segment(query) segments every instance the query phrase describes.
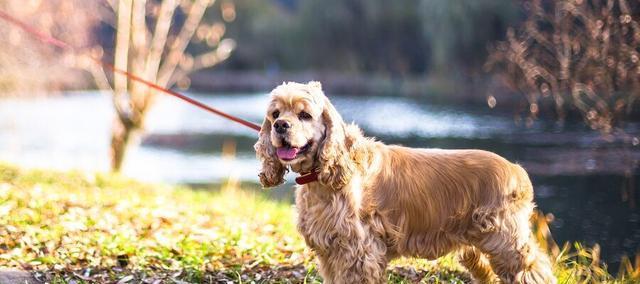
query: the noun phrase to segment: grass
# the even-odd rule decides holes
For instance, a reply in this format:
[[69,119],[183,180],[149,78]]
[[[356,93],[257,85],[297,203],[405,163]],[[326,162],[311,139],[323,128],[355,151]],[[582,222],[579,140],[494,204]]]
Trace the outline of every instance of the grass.
[[[234,180],[211,190],[195,190],[191,188],[139,183],[116,175],[100,174],[67,173],[41,170],[25,170],[0,163],[0,266],[32,271],[37,278],[55,283],[320,283],[313,260],[313,256],[295,230],[294,211],[290,203],[270,200],[257,191],[245,190]],[[557,262],[555,268],[560,283],[638,283],[640,268],[624,261],[618,278],[609,274],[599,261],[597,248],[576,247],[559,249],[545,231],[546,222],[538,217],[536,229]],[[389,269],[389,283],[461,283],[469,281],[468,276],[451,255],[434,261],[403,259],[395,261]]]

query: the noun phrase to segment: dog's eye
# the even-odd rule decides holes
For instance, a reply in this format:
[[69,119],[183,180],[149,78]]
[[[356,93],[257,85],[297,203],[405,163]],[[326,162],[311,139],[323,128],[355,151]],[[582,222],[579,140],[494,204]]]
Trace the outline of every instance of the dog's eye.
[[299,119],[304,120],[308,120],[312,119],[312,117],[309,113],[305,112],[300,112],[298,115]]
[[276,119],[279,117],[280,112],[277,110],[273,112],[272,115],[273,118]]

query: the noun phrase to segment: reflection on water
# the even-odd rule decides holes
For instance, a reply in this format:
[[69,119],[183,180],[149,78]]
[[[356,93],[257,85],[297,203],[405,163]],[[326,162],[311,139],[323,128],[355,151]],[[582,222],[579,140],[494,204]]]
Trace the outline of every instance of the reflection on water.
[[440,107],[435,107],[397,98],[373,98],[369,99],[357,98],[337,98],[332,101],[343,115],[344,119],[348,121],[354,121],[369,132],[399,138],[407,138],[413,136],[428,138],[446,137],[457,138],[487,138],[499,134],[506,134],[511,132],[511,121],[502,117],[474,115]]
[[[429,105],[401,98],[381,98],[339,97],[332,100],[345,119],[359,124],[367,134],[385,142],[417,147],[456,148],[479,148],[496,152],[523,165],[532,176],[536,192],[536,201],[541,209],[556,216],[551,229],[557,241],[580,240],[592,244],[597,242],[602,246],[603,258],[614,264],[622,254],[635,254],[640,244],[640,212],[637,195],[640,173],[636,167],[640,157],[639,146],[631,146],[629,136],[606,139],[577,125],[565,125],[561,130],[552,123],[541,122],[528,129],[517,128],[510,119],[483,111],[461,110]],[[226,121],[169,97],[161,97],[149,115],[146,134],[142,138],[142,145],[131,150],[125,164],[124,173],[140,180],[178,183],[212,183],[234,176],[243,180],[257,181],[258,165],[252,147],[258,135],[252,130]],[[70,168],[105,171],[108,167],[108,147],[110,124],[113,118],[110,99],[107,94],[89,93],[74,93],[69,95],[31,100],[10,99],[0,101],[0,161],[7,161],[29,167]],[[268,101],[266,93],[211,97],[195,95],[198,100],[259,124]],[[223,156],[221,148],[231,142],[236,144],[236,157]],[[637,137],[640,127],[632,124],[627,131]]]
[[[555,218],[551,228],[554,238],[559,241],[572,240],[581,240],[589,244],[599,243],[602,248],[603,259],[609,260],[614,265],[624,254],[633,255],[639,249],[640,239],[640,211],[635,205],[639,200],[637,195],[625,197],[628,192],[628,180],[620,176],[604,175],[589,175],[587,176],[550,176],[544,177],[534,176],[533,180],[536,190],[536,201],[541,209],[547,212],[552,212]],[[630,192],[638,191],[637,187]],[[640,176],[636,172],[636,179]]]

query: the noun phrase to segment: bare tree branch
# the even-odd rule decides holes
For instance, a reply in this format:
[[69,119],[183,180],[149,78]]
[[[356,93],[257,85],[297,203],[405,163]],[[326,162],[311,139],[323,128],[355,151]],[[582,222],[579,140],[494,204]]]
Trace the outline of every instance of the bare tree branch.
[[[177,4],[175,0],[167,0],[162,2],[159,9],[159,13],[156,20],[156,24],[151,42],[150,51],[147,53],[146,58],[140,57],[141,60],[144,60],[144,68],[141,72],[144,77],[151,82],[155,82],[157,79],[158,70],[167,41],[168,34],[171,26],[172,20]],[[155,91],[151,90],[146,86],[142,86],[144,90],[140,91],[143,95],[138,102],[142,111],[145,111],[154,100],[156,93]]]
[[144,58],[146,57],[147,49],[147,43],[148,31],[146,21],[146,8],[147,0],[133,0],[131,27],[131,48],[134,53],[132,56],[131,64],[132,70],[135,74],[140,74],[144,67]]
[[99,89],[113,92],[114,90],[109,81],[103,67],[95,62],[91,62],[93,63],[89,65],[87,69],[91,74],[94,79],[94,81]]
[[116,11],[117,13],[117,0],[105,0],[105,1],[115,14]]
[[186,76],[191,73],[214,66],[227,59],[235,48],[236,44],[232,39],[223,39],[220,43],[214,50],[198,55],[193,59],[193,62],[189,68],[184,68],[181,66],[175,71],[168,84],[172,85]]
[[[131,20],[132,4],[130,0],[118,0],[117,19],[117,24],[119,28],[117,29],[115,54],[114,63],[115,68],[120,70],[127,71],[128,69],[129,48]],[[128,117],[126,108],[122,106],[123,98],[127,94],[128,80],[126,76],[122,74],[114,74],[114,104],[118,115],[122,121],[129,121],[132,119]]]
[[176,0],[166,0],[161,4],[158,17],[156,21],[153,38],[151,42],[150,51],[146,59],[145,73],[148,80],[155,81],[159,68],[165,46],[167,42],[168,33],[172,23],[171,19],[178,4]]
[[[147,33],[148,31],[146,23],[146,8],[147,0],[132,0],[133,2],[132,8],[131,31],[129,66],[132,73],[140,76],[144,76],[145,59],[147,52]],[[129,91],[130,102],[133,106],[134,116],[135,120],[141,124],[146,109],[145,102],[148,91],[148,87],[133,80],[129,80]]]
[[196,2],[192,5],[186,20],[176,39],[172,44],[166,59],[159,69],[157,82],[163,86],[168,86],[167,84],[171,78],[175,69],[186,49],[195,31],[199,25],[207,7],[212,4],[216,0],[196,0]]

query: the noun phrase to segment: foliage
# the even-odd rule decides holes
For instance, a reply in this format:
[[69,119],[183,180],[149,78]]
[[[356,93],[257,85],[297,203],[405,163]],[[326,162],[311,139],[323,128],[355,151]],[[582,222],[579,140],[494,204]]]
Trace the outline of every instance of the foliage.
[[[202,28],[197,31],[191,46],[187,46],[185,57],[169,56],[169,50],[164,54],[172,58],[166,65],[173,65],[178,61],[176,76],[171,76],[170,68],[161,68],[158,83],[169,86],[177,82],[182,88],[189,85],[185,76],[203,58],[196,55],[204,51],[211,56],[225,35],[238,41],[237,51],[222,68],[238,70],[298,71],[303,70],[323,70],[337,72],[357,72],[399,75],[426,74],[440,67],[449,70],[455,68],[479,70],[486,56],[485,46],[492,41],[503,38],[506,27],[519,20],[517,2],[505,0],[473,1],[401,0],[396,1],[372,0],[253,0],[185,1],[179,0],[157,1],[129,1],[109,0],[91,1],[30,1],[28,5],[18,5],[24,1],[8,0],[9,4],[29,13],[16,13],[32,20],[38,28],[79,46],[83,52],[110,57],[116,54],[116,32],[129,30],[122,27],[127,21],[117,22],[115,13],[119,5],[129,3],[123,10],[134,11],[132,20],[135,24],[131,30],[130,57],[147,56],[145,60],[133,59],[129,67],[145,78],[154,79],[152,75],[156,59],[150,44],[153,38],[162,39],[156,28],[155,20],[165,12],[172,12],[167,8],[160,10],[161,6],[170,7],[181,1],[168,20],[172,25],[166,47],[180,47],[184,44],[172,44],[193,7],[199,7],[201,3],[214,3],[204,14]],[[102,88],[109,88],[108,75],[89,61],[79,59],[73,65],[88,70]],[[31,57],[29,64],[58,61],[58,57],[42,55],[43,59]],[[7,46],[0,48],[2,52],[18,52]],[[226,55],[214,60],[218,64]],[[226,41],[226,47],[230,46],[231,41]],[[148,59],[150,64],[143,63]]]
[[[269,201],[258,193],[241,189],[231,180],[216,192],[158,185],[142,184],[115,175],[27,171],[6,165],[0,165],[0,266],[32,270],[39,278],[55,282],[132,282],[177,281],[218,283],[222,281],[271,283],[276,282],[314,283],[319,281],[312,258],[295,229],[292,206],[287,203]],[[450,256],[437,262],[417,261],[404,259],[397,262],[389,277],[395,284],[427,278],[462,282],[466,277]]]
[[[0,266],[31,270],[38,278],[55,283],[156,282],[195,282],[218,283],[222,281],[267,283],[317,283],[321,280],[316,271],[312,255],[295,230],[293,210],[291,204],[268,200],[258,191],[242,190],[234,179],[216,190],[196,190],[183,187],[143,184],[115,175],[101,174],[65,173],[36,170],[24,170],[0,163]],[[571,251],[568,243],[560,250],[551,237],[548,227],[548,216],[537,214],[533,220],[537,239],[550,253],[555,261],[555,271],[561,283],[636,283],[640,278],[640,264],[637,257],[634,266],[628,259],[623,262],[618,278],[611,276],[599,259],[599,247],[586,248],[576,243]],[[389,283],[464,283],[469,278],[452,254],[434,261],[403,258],[392,263],[388,277]]]
[[238,20],[229,26],[229,35],[238,41],[238,51],[222,68],[245,70],[263,69],[269,71],[279,70],[292,71],[320,70],[345,73],[354,72],[383,74],[395,76],[422,75],[430,72],[451,71],[456,68],[480,71],[486,57],[486,47],[488,43],[503,38],[506,27],[518,20],[518,5],[509,0],[471,1],[400,0],[396,1],[372,0],[302,0],[286,1],[236,0]]
[[322,1],[310,0],[301,2],[297,16],[297,30],[298,40],[315,47],[315,52],[308,52],[306,57],[311,65],[316,66],[320,69],[326,69],[332,67],[350,71],[375,71],[398,75],[425,72],[428,61],[428,46],[423,37],[418,12],[415,8],[418,4],[418,0],[382,1],[356,0],[345,1],[337,0]]
[[544,104],[551,104],[560,120],[564,119],[566,109],[575,108],[581,113],[586,123],[594,129],[607,133],[620,126],[631,112],[640,94],[640,17],[639,19],[640,5],[637,1],[617,0],[573,0],[551,1],[534,0],[526,4],[528,17],[519,30],[510,29],[507,33],[507,41],[499,43],[493,51],[487,63],[487,67],[501,74],[511,88],[524,94],[528,105],[527,112],[534,119],[542,109]]
[[507,27],[518,21],[518,1],[496,0],[475,1],[455,0],[444,1],[432,0],[420,1],[419,10],[425,35],[432,46],[433,62],[436,68],[447,70],[451,68],[472,68],[483,65],[487,55],[487,46],[492,42],[504,38],[503,34]]

